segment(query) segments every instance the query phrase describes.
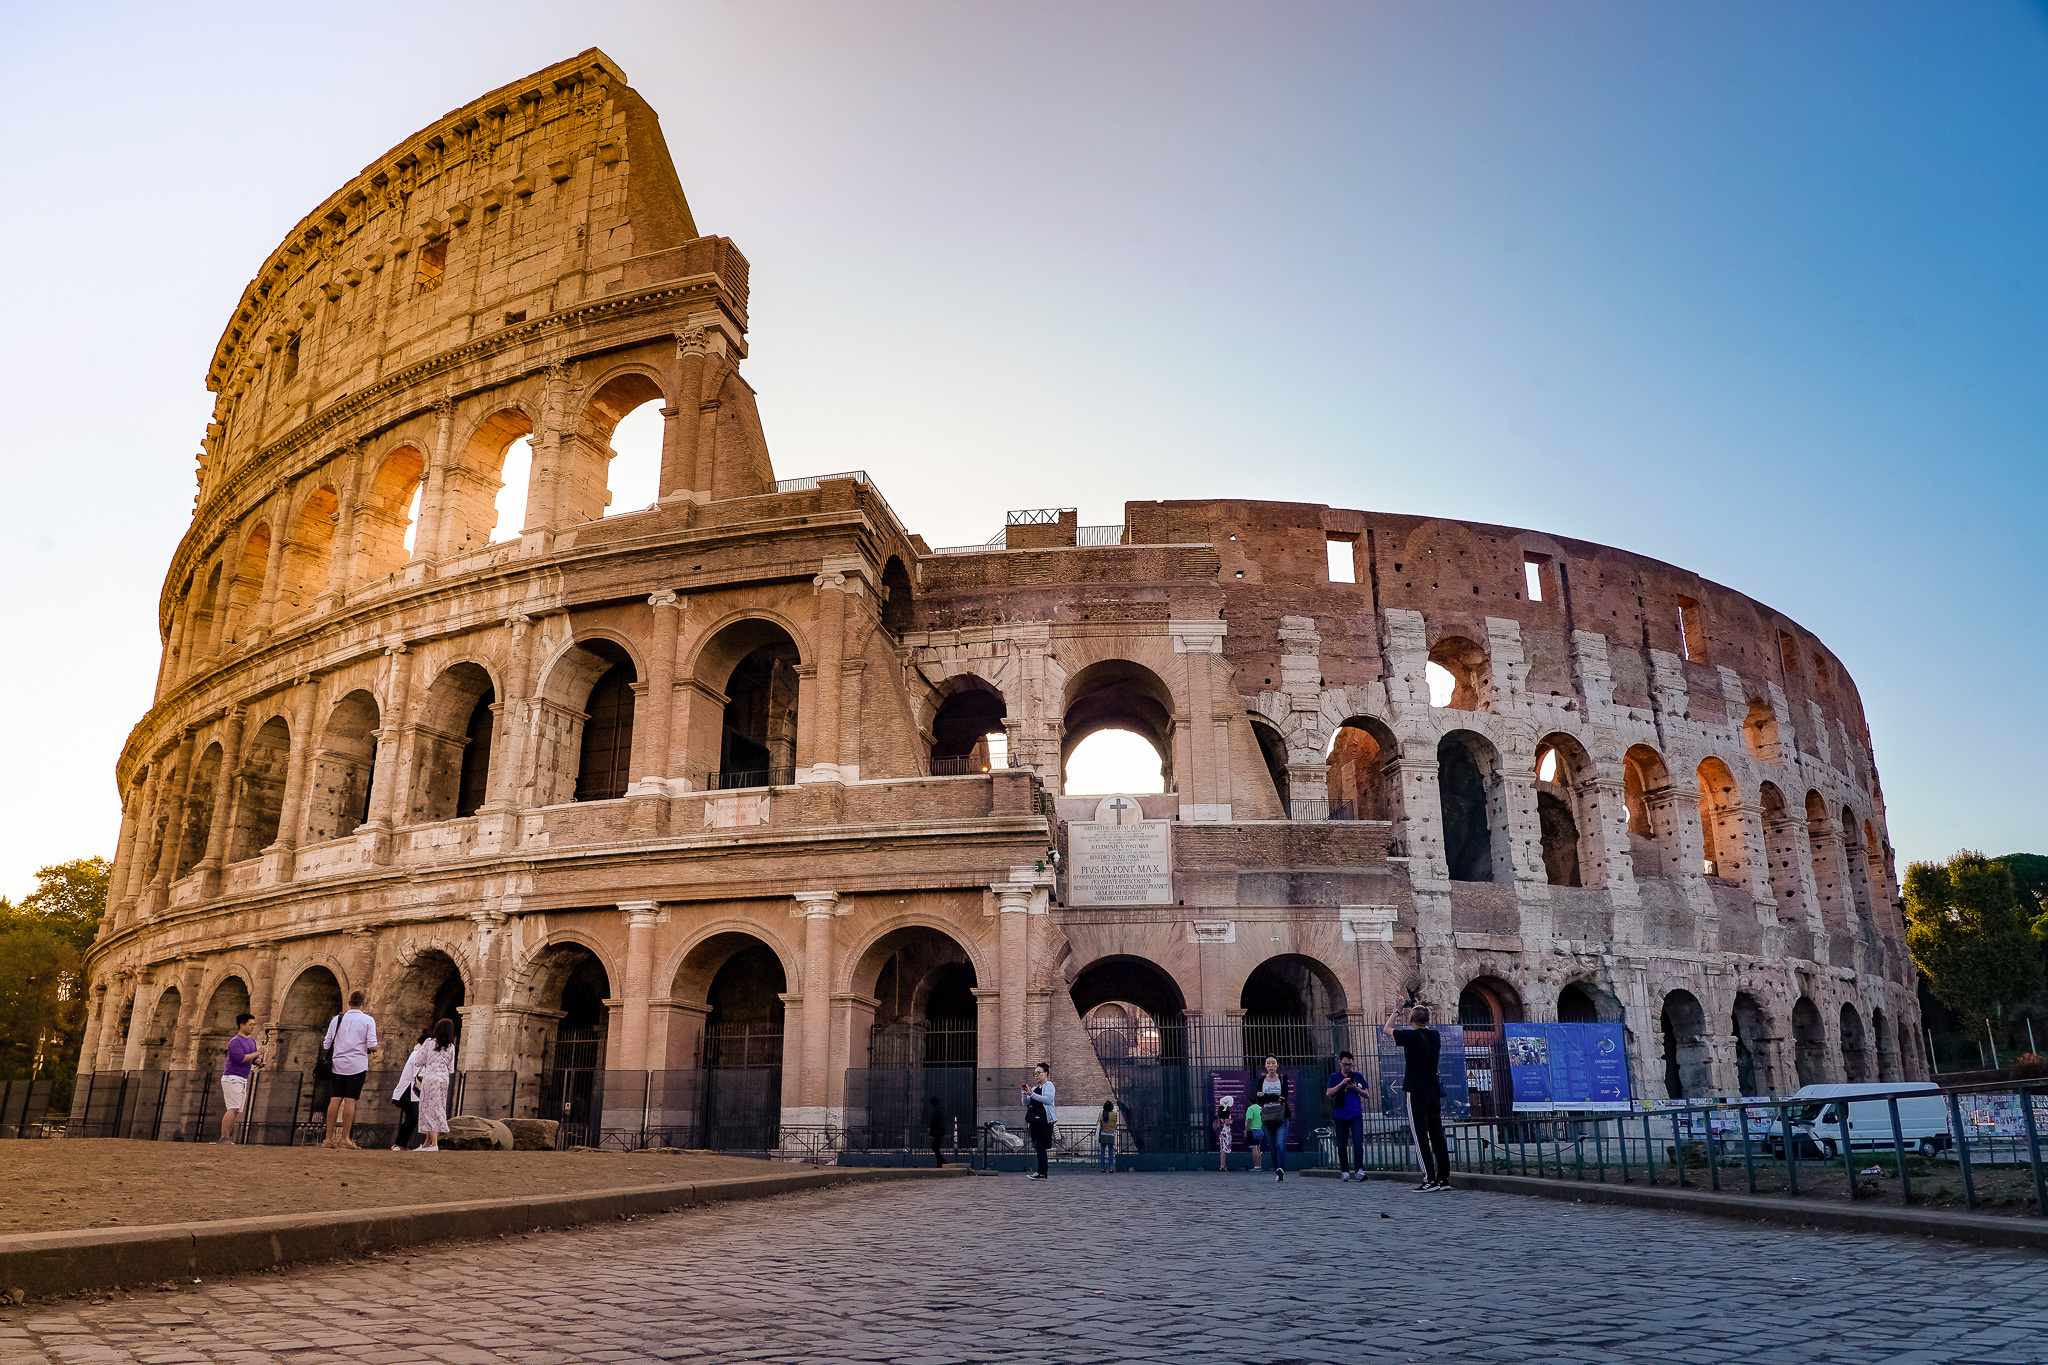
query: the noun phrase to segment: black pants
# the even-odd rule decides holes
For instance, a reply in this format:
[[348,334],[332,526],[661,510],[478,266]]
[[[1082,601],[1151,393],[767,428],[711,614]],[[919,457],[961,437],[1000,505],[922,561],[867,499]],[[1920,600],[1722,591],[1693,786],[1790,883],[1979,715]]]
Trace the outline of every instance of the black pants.
[[931,1134],[930,1143],[936,1166],[943,1167],[945,1163],[941,1152],[942,1138],[937,1134]]
[[1340,1163],[1340,1170],[1348,1172],[1354,1163],[1360,1172],[1364,1170],[1362,1124],[1362,1117],[1335,1119],[1335,1143]]
[[401,1149],[408,1148],[417,1136],[418,1102],[409,1096],[394,1101],[402,1116],[393,1143]]
[[1036,1173],[1042,1178],[1048,1176],[1048,1149],[1053,1136],[1052,1124],[1032,1124],[1031,1134],[1036,1152]]
[[1438,1093],[1418,1094],[1410,1092],[1407,1097],[1412,1126],[1421,1155],[1426,1179],[1432,1181],[1446,1181],[1449,1174],[1448,1151],[1441,1113],[1442,1096]]

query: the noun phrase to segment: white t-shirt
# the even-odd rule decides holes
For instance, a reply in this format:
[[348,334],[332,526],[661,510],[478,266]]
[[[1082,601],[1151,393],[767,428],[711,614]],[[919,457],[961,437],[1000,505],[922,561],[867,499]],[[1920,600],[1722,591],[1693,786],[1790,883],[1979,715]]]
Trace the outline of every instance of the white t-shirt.
[[337,1075],[356,1075],[365,1073],[368,1068],[368,1049],[377,1045],[378,1041],[374,1020],[361,1010],[349,1009],[330,1024],[322,1043],[333,1048],[332,1072]]

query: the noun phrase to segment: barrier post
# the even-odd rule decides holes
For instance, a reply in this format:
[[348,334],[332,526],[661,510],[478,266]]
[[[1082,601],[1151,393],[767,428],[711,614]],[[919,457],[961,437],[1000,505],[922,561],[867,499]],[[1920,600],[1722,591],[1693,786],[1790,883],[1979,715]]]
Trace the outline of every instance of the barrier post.
[[1753,1195],[1756,1191],[1756,1178],[1753,1145],[1747,1122],[1747,1106],[1738,1106],[1738,1113],[1743,1142],[1743,1154],[1749,1193]]
[[1779,1129],[1782,1141],[1782,1148],[1787,1166],[1788,1193],[1795,1197],[1798,1193],[1798,1166],[1795,1135],[1789,1117],[1790,1105],[1779,1105]]
[[1968,1135],[1962,1120],[1959,1095],[1953,1091],[1948,1095],[1951,1121],[1967,1209],[1975,1209],[1973,1176],[1970,1163],[1968,1147]]
[[1911,1204],[1911,1188],[1896,1094],[1886,1096],[1894,1142],[1894,1149],[1902,1194],[1902,1204]]
[[1850,1138],[1849,1103],[1846,1097],[1836,1101],[1836,1115],[1841,1158],[1848,1185],[1848,1197],[1853,1202],[1858,1198],[1857,1177]]
[[2048,1216],[2048,1184],[2044,1184],[2044,1177],[2038,1126],[2034,1113],[2034,1097],[2023,1085],[2019,1092],[2023,1125],[2028,1147],[2028,1155],[2033,1179],[2036,1216]]

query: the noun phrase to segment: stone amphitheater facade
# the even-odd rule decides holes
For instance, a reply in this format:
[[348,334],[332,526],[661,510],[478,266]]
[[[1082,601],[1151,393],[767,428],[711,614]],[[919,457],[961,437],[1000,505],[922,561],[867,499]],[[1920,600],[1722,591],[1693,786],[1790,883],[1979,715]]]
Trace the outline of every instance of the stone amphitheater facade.
[[[459,1011],[465,1063],[533,1080],[574,1035],[615,1071],[697,1068],[718,1025],[782,1029],[781,1121],[838,1122],[860,1103],[845,1083],[886,1034],[965,1017],[983,1069],[1054,1058],[1065,1095],[1092,1102],[1108,1088],[1082,1017],[1115,1006],[1226,1021],[1271,1008],[1365,1022],[1414,997],[1468,1018],[1625,1020],[1639,1093],[1783,1093],[1802,1081],[1923,1075],[1914,989],[1871,740],[1850,675],[1811,633],[1760,602],[1643,555],[1518,528],[1258,500],[1131,502],[1120,527],[1079,527],[1067,509],[1017,514],[989,545],[933,551],[859,472],[778,481],[746,379],[748,262],[729,239],[699,234],[652,111],[596,49],[469,102],[375,160],[292,230],[246,289],[214,353],[195,512],[163,582],[159,687],[117,764],[123,812],[109,914],[93,952],[84,1073],[212,1067],[241,1008],[265,1022],[282,1068],[304,1067],[339,996],[364,988],[389,1037]],[[1075,905],[1056,858],[1100,801],[1061,788],[1074,746],[1104,727],[1136,731],[1161,752],[1165,794],[1133,798],[1171,830],[1171,890],[1148,905]],[[664,419],[658,502],[609,507],[609,439],[622,414],[651,401]],[[501,483],[532,452],[523,524],[493,540]],[[1454,685],[1432,705],[1432,664]]]

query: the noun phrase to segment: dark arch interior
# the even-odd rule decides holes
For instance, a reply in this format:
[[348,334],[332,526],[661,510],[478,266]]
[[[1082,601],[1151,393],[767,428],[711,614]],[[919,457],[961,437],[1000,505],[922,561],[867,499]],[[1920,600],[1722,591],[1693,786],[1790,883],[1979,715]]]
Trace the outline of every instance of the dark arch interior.
[[882,625],[892,633],[899,634],[911,628],[913,621],[913,594],[911,581],[903,562],[899,557],[891,556],[885,564],[882,573],[882,586],[884,597],[882,612]]
[[1439,783],[1445,854],[1451,881],[1493,882],[1494,878],[1490,830],[1488,825],[1486,784],[1470,746],[1460,735],[1448,735],[1438,745]]
[[1001,694],[977,680],[959,686],[942,704],[933,722],[933,742],[931,756],[935,765],[953,762],[967,770],[978,771],[989,766],[987,736],[1002,733],[1007,707]]
[[1176,1022],[1186,1010],[1185,999],[1178,985],[1164,969],[1144,959],[1128,956],[1113,956],[1095,962],[1077,976],[1069,993],[1077,1010],[1083,1017],[1099,1005],[1114,1002],[1130,1002],[1162,1022]]
[[1251,722],[1251,730],[1258,743],[1264,764],[1283,811],[1292,815],[1291,794],[1285,741],[1269,722],[1260,717]]
[[793,781],[798,687],[796,670],[800,656],[794,645],[785,638],[759,645],[739,660],[726,680],[724,690],[728,698],[724,713],[720,760],[723,787],[758,786]]
[[1580,984],[1574,983],[1564,987],[1559,995],[1557,1009],[1559,1021],[1563,1023],[1585,1024],[1598,1022],[1597,1008],[1591,995]]
[[[584,721],[575,797],[577,801],[611,800],[623,797],[629,784],[634,720],[634,685],[638,677],[630,657],[613,662],[593,686],[585,706],[588,718]],[[599,653],[594,647],[607,641],[589,641],[584,647]]]

